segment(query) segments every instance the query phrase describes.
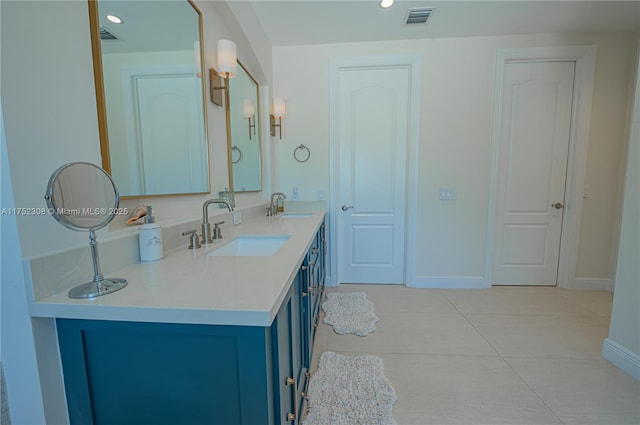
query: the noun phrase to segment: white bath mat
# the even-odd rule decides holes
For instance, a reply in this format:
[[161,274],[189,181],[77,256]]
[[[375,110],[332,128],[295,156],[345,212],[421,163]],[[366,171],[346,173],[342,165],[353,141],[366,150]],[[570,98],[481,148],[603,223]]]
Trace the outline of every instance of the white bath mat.
[[392,413],[396,398],[396,394],[390,382],[384,375],[383,363],[381,358],[371,355],[346,356],[332,352],[325,352],[320,356],[318,370],[312,375],[307,396],[308,404],[308,412],[303,421],[303,425],[397,425]]
[[334,330],[337,334],[355,334],[360,336],[364,336],[376,330],[375,324],[378,320],[374,313],[374,304],[367,300],[365,292],[353,292],[349,293],[327,293],[327,300],[321,305],[325,315],[323,322],[333,326]]

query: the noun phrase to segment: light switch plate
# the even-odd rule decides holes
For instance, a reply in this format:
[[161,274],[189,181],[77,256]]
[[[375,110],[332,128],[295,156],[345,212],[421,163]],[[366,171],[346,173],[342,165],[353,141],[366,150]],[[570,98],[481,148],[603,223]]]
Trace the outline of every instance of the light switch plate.
[[240,224],[242,221],[242,216],[241,212],[234,212],[232,215],[232,220],[234,225]]
[[455,189],[445,188],[440,188],[439,191],[440,195],[439,196],[440,200],[456,200],[457,198],[457,193]]

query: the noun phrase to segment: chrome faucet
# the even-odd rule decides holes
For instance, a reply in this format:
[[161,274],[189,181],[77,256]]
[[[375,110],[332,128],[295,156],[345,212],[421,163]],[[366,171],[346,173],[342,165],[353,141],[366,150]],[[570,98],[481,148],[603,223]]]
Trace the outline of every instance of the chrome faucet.
[[277,196],[281,196],[285,199],[286,199],[286,195],[284,193],[280,192],[273,192],[271,196],[271,200],[269,208],[267,210],[267,215],[269,216],[273,216],[277,214],[277,206],[275,202],[274,203],[274,198]]
[[203,218],[202,227],[202,243],[207,244],[213,242],[213,238],[211,234],[211,228],[210,224],[208,220],[208,209],[209,205],[216,203],[223,204],[227,207],[230,212],[233,211],[233,207],[231,205],[227,200],[219,199],[210,199],[205,201],[203,205]]

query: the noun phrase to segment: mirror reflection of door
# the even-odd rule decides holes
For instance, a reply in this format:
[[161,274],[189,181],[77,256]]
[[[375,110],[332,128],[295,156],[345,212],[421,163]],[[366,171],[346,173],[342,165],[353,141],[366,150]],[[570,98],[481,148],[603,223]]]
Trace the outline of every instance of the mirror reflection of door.
[[233,192],[257,191],[261,190],[260,134],[258,120],[259,113],[258,83],[239,62],[236,78],[229,80],[229,101],[228,110],[230,139],[228,147],[232,153],[230,166],[232,170]]
[[[99,32],[99,49],[94,49],[94,63],[100,65],[96,83],[99,110],[103,108],[107,123],[101,122],[101,140],[103,152],[108,148],[108,155],[104,154],[103,167],[111,174],[123,197],[209,192],[208,151],[203,74],[202,67],[201,16],[194,4],[188,1],[146,2],[109,0],[89,1],[93,37]],[[122,23],[115,23],[108,19],[107,15],[115,15],[122,19]]]
[[146,69],[134,68],[123,69],[125,93],[125,121],[128,161],[124,170],[112,169],[118,175],[129,173],[130,192],[143,194],[200,192],[207,189],[207,158],[201,154],[201,143],[205,136],[201,100],[197,93],[199,81],[195,76],[189,66],[157,66]]

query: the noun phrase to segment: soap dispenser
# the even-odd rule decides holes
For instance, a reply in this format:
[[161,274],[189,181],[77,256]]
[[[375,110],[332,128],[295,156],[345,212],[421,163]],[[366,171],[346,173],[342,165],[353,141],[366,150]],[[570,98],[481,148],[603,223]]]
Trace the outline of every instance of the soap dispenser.
[[161,228],[155,221],[155,219],[152,215],[152,207],[146,205],[147,213],[144,219],[145,223],[140,227],[139,236],[140,258],[142,262],[149,262],[158,260],[163,258],[163,248]]
[[278,195],[278,196],[276,199],[276,208],[277,212],[284,212],[284,198],[282,195]]

